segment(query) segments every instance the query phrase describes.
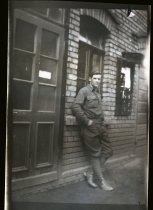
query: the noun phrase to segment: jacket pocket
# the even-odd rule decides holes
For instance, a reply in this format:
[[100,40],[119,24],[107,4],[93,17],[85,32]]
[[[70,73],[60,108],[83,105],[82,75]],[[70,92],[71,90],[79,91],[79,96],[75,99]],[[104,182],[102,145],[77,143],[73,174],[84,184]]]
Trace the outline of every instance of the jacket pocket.
[[97,106],[99,102],[99,101],[98,97],[94,96],[87,96],[86,104],[88,108],[93,108],[97,107]]

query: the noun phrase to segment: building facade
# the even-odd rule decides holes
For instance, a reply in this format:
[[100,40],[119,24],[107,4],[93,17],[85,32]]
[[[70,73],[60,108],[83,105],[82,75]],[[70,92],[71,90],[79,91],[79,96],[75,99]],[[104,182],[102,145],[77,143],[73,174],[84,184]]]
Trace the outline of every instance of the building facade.
[[102,75],[102,83],[100,89],[102,97],[105,120],[108,130],[108,135],[111,141],[114,153],[112,160],[131,155],[135,155],[137,150],[147,146],[148,113],[148,83],[146,75],[147,70],[143,64],[147,39],[148,22],[147,21],[147,10],[133,10],[134,16],[130,18],[127,14],[127,9],[123,9],[109,8],[111,9],[77,8],[27,7],[13,9],[11,27],[11,66],[10,70],[11,74],[12,96],[11,94],[13,115],[12,126],[12,137],[11,141],[12,149],[12,191],[27,190],[35,190],[40,188],[52,188],[61,186],[66,184],[83,180],[83,172],[90,166],[87,158],[83,151],[82,145],[79,134],[77,121],[71,110],[71,106],[79,89],[88,83],[88,78],[89,74],[92,69],[98,69]]

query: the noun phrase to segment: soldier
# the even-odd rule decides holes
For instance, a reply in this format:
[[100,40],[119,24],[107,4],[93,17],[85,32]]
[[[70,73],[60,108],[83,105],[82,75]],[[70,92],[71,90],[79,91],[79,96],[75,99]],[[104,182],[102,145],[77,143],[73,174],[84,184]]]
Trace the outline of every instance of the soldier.
[[72,106],[72,110],[74,114],[78,120],[78,124],[80,125],[80,134],[84,144],[85,148],[90,159],[91,164],[93,172],[89,171],[85,172],[84,175],[89,185],[95,188],[99,186],[101,189],[108,190],[113,190],[113,187],[109,186],[104,179],[102,170],[105,162],[112,154],[112,150],[111,145],[108,139],[107,134],[106,127],[104,123],[104,117],[102,109],[101,94],[99,93],[99,89],[101,81],[101,74],[96,71],[89,74],[89,80],[90,84],[85,87],[81,88]]

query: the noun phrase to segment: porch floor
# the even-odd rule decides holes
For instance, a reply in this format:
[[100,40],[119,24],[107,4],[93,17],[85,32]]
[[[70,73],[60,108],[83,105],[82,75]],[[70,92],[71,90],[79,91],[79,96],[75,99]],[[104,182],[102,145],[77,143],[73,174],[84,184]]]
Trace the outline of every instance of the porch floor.
[[[114,186],[114,191],[105,191],[98,188],[94,189],[89,186],[88,185],[85,180],[78,183],[68,185],[60,188],[49,190],[43,192],[39,192],[17,197],[16,195],[12,197],[13,202],[12,203],[13,208],[10,209],[15,210],[46,210],[50,209],[50,210],[54,209],[61,210],[59,209],[65,210],[70,209],[74,210],[75,209],[82,209],[76,205],[84,204],[84,209],[86,209],[85,206],[91,207],[91,205],[99,204],[106,205],[104,204],[127,205],[142,205],[146,203],[146,170],[144,158],[144,153],[139,152],[137,156],[125,161],[125,160],[120,161],[120,163],[113,167],[108,168],[104,173],[105,177],[108,181],[108,182]],[[68,206],[71,204],[72,205],[69,209]],[[95,207],[91,209],[99,209]],[[112,208],[115,210],[120,208]],[[101,209],[108,209],[106,208],[98,208]],[[124,205],[124,209],[126,209]],[[135,210],[135,209],[131,206]]]

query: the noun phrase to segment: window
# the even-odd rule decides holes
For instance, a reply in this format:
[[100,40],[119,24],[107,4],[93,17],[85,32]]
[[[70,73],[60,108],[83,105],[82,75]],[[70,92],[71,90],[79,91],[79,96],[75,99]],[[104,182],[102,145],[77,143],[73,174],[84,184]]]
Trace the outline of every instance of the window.
[[132,106],[132,98],[133,86],[134,68],[134,63],[119,59],[118,62],[118,66],[117,83],[117,87],[116,104],[116,111],[115,115],[118,116],[128,116],[131,114]]
[[94,18],[83,15],[81,16],[80,33],[80,37],[84,43],[85,42],[88,43],[90,45],[97,47],[99,49],[104,50],[105,41],[106,37],[107,36],[109,32],[106,28],[105,26],[104,26],[99,22],[95,19]]
[[[99,22],[93,18],[83,15],[81,16],[80,27],[80,35],[79,40],[80,38],[79,49],[79,54],[78,73],[78,79],[77,92],[84,86],[88,84],[88,80],[90,72],[94,69],[94,70],[98,70],[102,73],[103,66],[104,48],[105,40],[108,33],[107,29]],[[102,91],[102,87],[101,85],[101,89]]]
[[35,12],[44,17],[50,19],[55,22],[57,23],[64,24],[65,16],[65,10],[61,8],[54,8],[38,7],[34,7],[32,8],[28,8],[29,11]]
[[78,72],[78,79],[77,92],[83,87],[88,84],[89,79],[89,75],[92,70],[97,70],[102,73],[103,63],[103,58],[104,52],[94,48],[94,47],[88,45],[82,42],[80,42],[79,49],[79,55]]

